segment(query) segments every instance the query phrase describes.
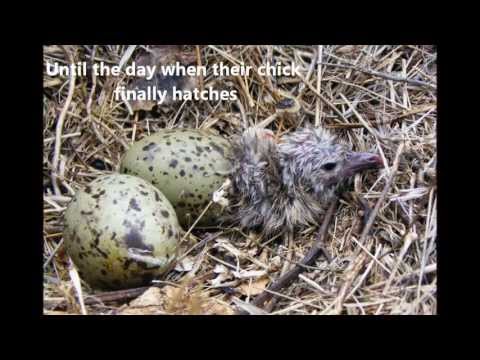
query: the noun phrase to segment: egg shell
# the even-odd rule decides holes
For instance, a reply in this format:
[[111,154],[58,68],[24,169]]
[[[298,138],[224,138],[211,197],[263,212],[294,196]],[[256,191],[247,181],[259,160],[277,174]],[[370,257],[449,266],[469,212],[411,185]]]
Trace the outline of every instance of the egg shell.
[[[143,179],[128,175],[112,174],[98,177],[82,190],[77,191],[65,212],[64,244],[68,253],[79,270],[80,276],[94,288],[111,289],[119,289],[146,285],[169,269],[175,259],[182,230],[178,223],[173,207],[161,192]],[[155,263],[139,260],[135,255],[154,257]]]
[[[191,129],[164,129],[137,142],[125,153],[121,163],[120,172],[138,176],[148,181],[158,188],[168,199],[174,207],[181,225],[187,227],[193,223],[209,203],[213,194],[223,183],[228,175],[232,164],[230,156],[231,150],[230,143],[225,139],[206,131]],[[221,207],[217,204],[213,203],[197,224],[205,226],[217,224],[221,214]]]

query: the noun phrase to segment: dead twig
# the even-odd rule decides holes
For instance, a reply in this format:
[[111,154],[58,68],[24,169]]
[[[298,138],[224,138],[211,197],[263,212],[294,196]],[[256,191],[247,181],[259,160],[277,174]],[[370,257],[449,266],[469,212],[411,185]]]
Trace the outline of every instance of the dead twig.
[[358,255],[355,261],[346,272],[347,275],[344,283],[340,289],[337,297],[334,302],[335,306],[335,314],[341,314],[344,302],[348,298],[347,294],[357,275],[360,271],[368,257],[368,256],[372,256],[374,260],[378,262],[375,256],[371,255],[370,249],[374,241],[371,241],[364,245],[367,237],[369,234],[380,208],[384,201],[388,192],[392,185],[397,172],[401,156],[405,144],[401,143],[397,150],[396,156],[392,167],[390,176],[381,194],[364,227],[358,243],[359,247],[357,251]]
[[[437,107],[436,104],[428,104],[430,105],[419,107],[421,108],[414,109],[398,116],[392,119],[383,121],[370,121],[370,124],[375,125],[385,125],[392,124],[401,120],[409,116],[414,115],[421,112],[425,112]],[[363,128],[366,126],[361,123],[349,123],[347,124],[332,124],[323,126],[326,128],[333,129],[352,129]]]
[[[144,293],[148,289],[152,286],[145,286],[143,287],[113,291],[106,292],[95,295],[89,296],[84,298],[84,304],[87,305],[103,304],[109,302],[118,302],[122,301],[124,302],[137,297]],[[68,306],[68,301],[63,301],[59,303],[52,305],[51,310],[65,310]]]
[[358,243],[364,243],[375,220],[382,204],[383,204],[388,192],[392,186],[394,180],[399,166],[400,160],[405,144],[403,141],[398,147],[394,162],[391,171],[390,176],[374,208],[371,213],[369,218],[364,228]]
[[[62,134],[64,121],[74,94],[75,86],[76,75],[75,71],[71,71],[70,74],[68,94],[61,112],[58,118],[56,126],[56,130],[54,154],[52,163],[52,167],[51,176],[53,188],[56,195],[61,195],[60,189],[58,185],[58,165],[60,156],[60,152],[62,143]],[[75,63],[74,62],[74,57],[69,51],[67,47],[63,47],[63,49],[67,55],[71,64]]]
[[[275,295],[270,292],[277,292],[289,285],[297,278],[299,274],[305,271],[305,267],[314,263],[321,253],[325,253],[324,245],[324,241],[327,234],[328,227],[337,207],[338,201],[334,200],[327,211],[323,221],[317,238],[311,249],[305,256],[300,263],[302,265],[297,265],[278,279],[265,291],[256,297],[252,302],[253,306],[259,307],[263,306],[263,304]],[[248,314],[243,311],[239,311],[237,314],[242,315]]]
[[374,76],[382,78],[389,80],[401,82],[405,82],[417,86],[424,87],[428,87],[429,89],[436,90],[436,85],[425,82],[424,81],[411,79],[400,77],[386,73],[380,72],[373,70],[366,69],[351,65],[337,64],[323,62],[320,64],[327,66],[333,66],[342,68],[349,69],[365,73]]

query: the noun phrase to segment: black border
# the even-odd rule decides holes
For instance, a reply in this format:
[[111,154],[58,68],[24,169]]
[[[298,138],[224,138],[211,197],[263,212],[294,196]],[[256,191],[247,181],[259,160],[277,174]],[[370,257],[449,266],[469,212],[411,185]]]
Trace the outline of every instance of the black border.
[[[23,204],[14,211],[24,214],[13,232],[16,241],[33,240],[33,244],[29,241],[21,247],[21,256],[27,255],[27,259],[21,261],[29,265],[20,267],[27,272],[22,275],[16,274],[16,280],[21,282],[23,288],[28,288],[32,293],[24,298],[33,302],[25,305],[21,311],[36,315],[43,314],[43,266],[42,262],[43,244],[42,238],[43,228],[43,191],[42,168],[43,145],[42,126],[43,69],[42,52],[43,44],[58,43],[88,42],[62,38],[62,36],[51,36],[28,48],[28,52],[23,59],[28,61],[24,68],[29,70],[31,85],[27,85],[28,81],[20,84],[20,90],[26,97],[18,100],[19,104],[13,109],[21,109],[23,120],[16,121],[12,124],[17,133],[21,131],[22,137],[20,149],[17,138],[7,136],[11,142],[9,148],[18,149],[16,159],[21,159],[20,169],[27,171],[20,179],[14,178],[14,185],[18,180],[25,181],[22,185],[26,195],[22,200]],[[471,238],[460,236],[459,227],[452,227],[452,220],[460,220],[461,213],[454,211],[459,208],[458,195],[453,190],[453,165],[458,163],[458,159],[453,153],[452,148],[456,148],[455,141],[462,139],[455,135],[453,119],[455,118],[450,104],[451,94],[447,96],[451,74],[448,55],[449,50],[431,37],[417,41],[405,40],[400,42],[423,43],[437,43],[438,49],[438,202],[438,313],[442,315],[447,314],[454,308],[450,297],[453,290],[448,288],[456,280],[451,273],[456,257],[453,253],[457,245],[453,246],[453,241],[472,240]],[[279,43],[303,43],[318,42],[318,28],[316,33],[299,34],[294,32],[281,39],[271,39],[279,33],[268,34],[255,32],[255,35],[215,33],[217,36],[202,38],[204,34],[200,32],[171,33],[161,38],[170,39],[169,43],[192,43],[196,42],[227,43],[237,42],[246,44]],[[336,43],[387,42],[380,39],[356,40],[352,36],[341,39],[328,39]],[[96,42],[101,43],[109,41],[105,39]],[[18,119],[18,113],[12,117]],[[27,235],[18,235],[26,231]]]

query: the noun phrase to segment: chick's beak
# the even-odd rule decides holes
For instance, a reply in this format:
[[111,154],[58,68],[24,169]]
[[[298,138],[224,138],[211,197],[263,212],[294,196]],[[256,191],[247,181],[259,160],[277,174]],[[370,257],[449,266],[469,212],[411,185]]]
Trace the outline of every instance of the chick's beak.
[[349,152],[347,155],[345,164],[342,170],[342,174],[344,178],[352,176],[357,173],[370,169],[383,167],[383,163],[381,158],[375,154],[363,152]]

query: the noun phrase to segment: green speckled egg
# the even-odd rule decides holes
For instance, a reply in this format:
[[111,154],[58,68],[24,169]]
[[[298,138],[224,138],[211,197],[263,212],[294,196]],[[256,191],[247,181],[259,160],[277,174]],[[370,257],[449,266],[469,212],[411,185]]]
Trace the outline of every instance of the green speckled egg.
[[120,289],[145,285],[168,270],[175,260],[182,231],[172,206],[160,191],[144,180],[133,176],[120,174],[112,174],[97,178],[82,190],[77,192],[65,211],[64,243],[68,253],[77,267],[82,278],[93,287],[105,289]]
[[[231,168],[230,151],[230,143],[223,138],[205,131],[192,129],[167,129],[162,130],[135,143],[126,153],[121,162],[120,172],[138,176],[148,181],[158,188],[168,199],[175,208],[180,224],[186,227],[193,223],[202,212],[212,198],[212,194],[222,185]],[[207,226],[217,223],[221,209],[219,205],[213,203],[197,225]]]

